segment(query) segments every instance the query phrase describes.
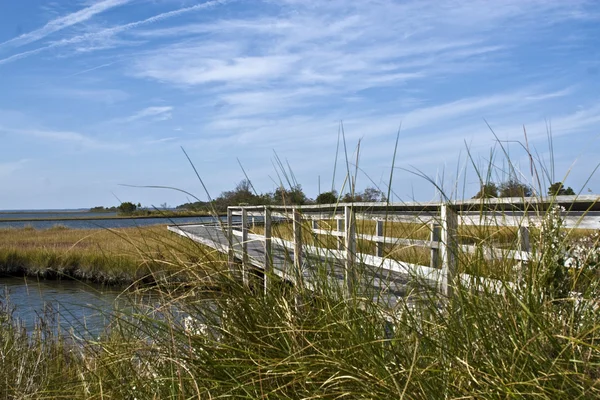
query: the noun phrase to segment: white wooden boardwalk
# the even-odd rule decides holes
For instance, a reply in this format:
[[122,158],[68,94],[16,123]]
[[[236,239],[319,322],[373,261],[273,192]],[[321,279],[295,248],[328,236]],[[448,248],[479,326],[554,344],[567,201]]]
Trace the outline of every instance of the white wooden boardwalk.
[[[503,286],[511,283],[457,273],[459,252],[479,252],[487,259],[508,258],[521,265],[534,260],[529,241],[529,225],[538,223],[546,208],[558,204],[593,208],[600,202],[600,196],[586,196],[574,197],[565,196],[552,199],[539,198],[475,200],[440,203],[359,203],[301,206],[250,206],[228,207],[227,224],[169,226],[169,230],[227,254],[232,273],[241,272],[244,282],[249,282],[250,270],[263,272],[265,291],[274,275],[292,283],[316,290],[316,285],[333,285],[344,290],[347,295],[370,298],[393,308],[400,298],[410,301],[408,297],[424,288],[437,287],[444,296],[452,296],[453,287],[459,282],[500,291]],[[460,224],[467,225],[506,226],[518,226],[518,248],[506,249],[459,244],[457,231]],[[424,247],[432,253],[430,266],[406,263],[383,257],[383,244]],[[431,231],[430,240],[419,240],[384,236],[383,226],[385,221],[428,223]],[[573,212],[563,217],[567,228],[600,229],[600,215],[596,212]],[[302,229],[306,230],[306,221],[312,221],[311,234],[339,237],[338,249],[306,245],[302,240]],[[288,241],[271,235],[272,217],[293,223],[293,241]],[[356,219],[376,220],[376,235],[357,234]],[[248,232],[249,218],[260,217],[264,224],[264,236]],[[376,254],[361,254],[357,252],[357,239],[376,243]],[[317,220],[337,220],[337,228],[333,230],[318,229]],[[241,223],[234,225],[233,215],[241,216]],[[504,211],[497,212],[499,204]],[[235,267],[237,261],[242,268]],[[479,207],[479,212],[472,210]]]
[[[315,289],[315,284],[323,284],[334,285],[339,289],[343,289],[345,285],[345,278],[344,251],[321,248],[310,246],[303,246],[303,259],[299,271],[295,268],[293,243],[274,238],[271,247],[272,273],[277,276],[294,284],[300,284],[309,289]],[[357,291],[356,296],[369,295],[373,300],[391,307],[395,306],[400,298],[407,298],[411,281],[405,272],[397,271],[383,266],[377,267],[364,263],[358,262],[356,266]],[[227,254],[230,249],[227,237],[227,226],[209,225],[193,225],[169,226],[168,230]],[[264,272],[266,255],[263,237],[258,235],[248,234],[249,238],[246,242],[247,260],[248,265],[260,272]],[[244,262],[244,253],[241,232],[233,230],[233,251],[235,259],[239,262]],[[362,294],[359,288],[369,288]],[[435,281],[431,281],[430,285],[435,285]]]

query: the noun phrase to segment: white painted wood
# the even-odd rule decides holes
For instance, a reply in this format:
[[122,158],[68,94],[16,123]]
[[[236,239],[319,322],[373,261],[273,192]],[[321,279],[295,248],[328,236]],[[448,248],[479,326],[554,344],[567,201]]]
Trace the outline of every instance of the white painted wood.
[[[536,197],[491,198],[486,200],[483,203],[481,199],[470,199],[453,201],[452,205],[456,207],[463,206],[472,206],[509,205],[529,205],[576,204],[593,204],[600,203],[600,195],[580,195],[576,196]],[[427,209],[434,210],[445,204],[438,202],[400,202],[396,203],[380,202],[358,202],[354,203],[343,203],[314,205],[294,206],[303,211],[327,211],[341,209],[347,206],[353,207],[356,210],[369,209],[378,210],[398,210],[398,209],[419,211]],[[291,210],[290,206],[272,206],[272,210],[276,211],[285,210]],[[243,206],[248,210],[255,210],[262,211],[262,206]],[[243,207],[231,207],[238,210]]]
[[302,239],[302,216],[299,211],[296,210],[293,215],[294,248],[294,260],[293,264],[294,270],[294,276],[298,281],[302,275],[302,246],[303,248]]
[[[376,223],[376,229],[375,236],[385,239],[384,230],[384,221],[382,220],[377,220]],[[381,257],[383,257],[383,248],[384,244],[381,242],[376,242],[376,256]]]
[[227,229],[228,251],[227,250],[228,258],[228,264],[231,275],[235,278],[236,270],[234,254],[233,249],[233,216],[232,209],[228,207],[227,214]]
[[[377,243],[381,243],[399,245],[413,246],[437,248],[439,247],[439,243],[430,241],[414,239],[391,237],[381,237],[373,235],[365,234],[356,234],[357,239],[372,241]],[[324,235],[328,235],[340,237],[345,237],[345,233],[343,232],[323,230],[324,229],[317,229],[315,233]]]
[[440,220],[441,228],[440,254],[442,261],[442,281],[441,292],[449,298],[453,297],[453,287],[456,283],[455,280],[457,265],[457,231],[458,223],[457,214],[449,203],[441,206]]
[[531,250],[530,241],[530,234],[529,227],[525,226],[520,226],[518,230],[518,238],[519,246],[520,250],[524,252],[528,252]]
[[272,232],[272,226],[271,211],[268,206],[265,206],[264,211],[264,250],[265,254],[264,273],[264,291],[266,295],[271,283],[270,281],[273,268],[272,249],[272,242],[271,238]]
[[242,277],[244,285],[249,285],[249,270],[250,266],[248,260],[248,216],[246,210],[242,208]]
[[342,218],[338,218],[340,219],[336,219],[337,231],[340,235],[339,234],[339,239],[337,243],[338,245],[338,250],[343,250],[344,248],[344,243],[343,239],[344,235],[343,230],[344,232],[344,219]]
[[436,244],[436,246],[431,245],[430,250],[430,267],[436,269],[440,267],[439,262],[440,259],[439,244],[441,237],[441,226],[436,222],[432,222],[428,225],[430,225],[430,231],[431,229],[430,238],[431,242]]
[[353,209],[350,205],[344,208],[345,244],[345,249],[346,253],[345,262],[345,284],[347,292],[347,295],[351,297],[355,289],[354,287],[357,280],[356,277],[355,261],[356,253],[356,228]]

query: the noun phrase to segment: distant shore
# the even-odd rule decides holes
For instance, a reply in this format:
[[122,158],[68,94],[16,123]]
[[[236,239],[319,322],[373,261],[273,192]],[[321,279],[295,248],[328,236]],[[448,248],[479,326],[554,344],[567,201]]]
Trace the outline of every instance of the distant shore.
[[[106,215],[92,216],[88,215],[84,216],[78,216],[68,217],[60,216],[56,217],[12,218],[0,218],[0,222],[23,222],[46,221],[79,220],[107,220],[130,219],[140,219],[163,218],[179,218],[202,217],[212,216],[212,214],[208,212],[161,212],[151,211],[151,214],[145,215],[139,215],[135,214],[131,215],[122,215],[104,216]],[[0,214],[20,214],[15,212],[4,212]],[[35,214],[53,214],[49,212],[36,212]],[[27,212],[27,214],[34,214],[33,212]],[[223,217],[225,215],[219,215],[219,217]],[[75,214],[80,212],[71,212]]]

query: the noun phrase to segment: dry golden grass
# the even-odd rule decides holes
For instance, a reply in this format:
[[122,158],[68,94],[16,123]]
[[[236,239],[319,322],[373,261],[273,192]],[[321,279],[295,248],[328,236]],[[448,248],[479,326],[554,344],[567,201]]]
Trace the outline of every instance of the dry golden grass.
[[213,265],[223,257],[204,246],[169,232],[163,224],[144,228],[98,229],[82,230],[65,228],[60,226],[44,230],[37,230],[32,228],[14,229],[0,229],[0,271],[15,274],[26,274],[46,276],[61,275],[104,282],[129,283],[137,280],[154,281],[158,278],[167,280],[171,279],[180,280],[193,269],[199,269],[210,260]]

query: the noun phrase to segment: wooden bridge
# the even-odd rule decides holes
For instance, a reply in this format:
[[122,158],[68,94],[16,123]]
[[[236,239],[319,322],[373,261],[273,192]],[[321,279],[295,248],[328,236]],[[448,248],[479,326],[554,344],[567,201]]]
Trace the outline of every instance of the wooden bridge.
[[[350,295],[369,295],[379,302],[393,307],[401,297],[405,297],[416,279],[428,286],[437,287],[445,296],[450,296],[457,279],[465,283],[474,283],[473,276],[457,273],[458,253],[481,251],[486,259],[511,258],[518,264],[528,263],[533,257],[529,240],[529,225],[540,223],[546,209],[554,205],[563,206],[568,210],[579,209],[585,210],[563,212],[564,226],[568,228],[600,229],[600,214],[589,210],[599,204],[600,196],[560,196],[552,199],[516,198],[474,200],[440,203],[343,203],[327,205],[289,206],[249,206],[229,207],[226,223],[168,226],[169,230],[227,254],[232,274],[240,273],[244,282],[248,284],[252,271],[259,271],[264,277],[265,291],[274,276],[314,290],[316,285],[337,285]],[[513,226],[518,228],[518,246],[508,249],[459,244],[457,230],[460,225]],[[384,245],[423,247],[430,251],[430,266],[413,264],[384,257]],[[385,222],[397,222],[427,224],[430,232],[429,240],[392,237],[384,232]],[[273,236],[273,223],[292,222],[293,241]],[[375,235],[357,233],[356,220],[374,220]],[[358,240],[375,243],[373,254],[358,253],[356,246]],[[497,289],[504,283],[490,279],[475,277],[478,284],[490,285]],[[320,244],[318,237],[337,237],[337,248]],[[264,235],[250,234],[250,223],[259,223],[264,226]],[[315,245],[305,243],[307,223]],[[334,220],[335,229],[320,226],[320,221],[327,227]]]

